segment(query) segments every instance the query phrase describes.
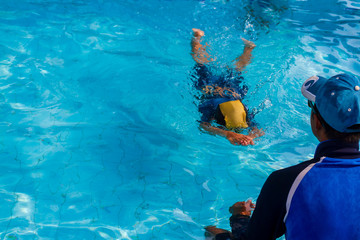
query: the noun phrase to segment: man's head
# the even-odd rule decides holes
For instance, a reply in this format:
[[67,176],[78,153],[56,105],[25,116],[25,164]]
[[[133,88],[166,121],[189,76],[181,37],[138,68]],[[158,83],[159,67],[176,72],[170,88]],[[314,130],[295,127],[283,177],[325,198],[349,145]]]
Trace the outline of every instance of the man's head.
[[[339,74],[328,79],[318,76],[311,77],[304,82],[301,90],[304,97],[308,99],[309,105],[312,109],[312,123],[313,131],[315,135],[314,128],[317,122],[319,127],[323,128],[328,139],[341,139],[348,142],[358,142],[360,137],[360,81],[357,77],[345,74]],[[316,122],[313,122],[314,113],[316,116]]]

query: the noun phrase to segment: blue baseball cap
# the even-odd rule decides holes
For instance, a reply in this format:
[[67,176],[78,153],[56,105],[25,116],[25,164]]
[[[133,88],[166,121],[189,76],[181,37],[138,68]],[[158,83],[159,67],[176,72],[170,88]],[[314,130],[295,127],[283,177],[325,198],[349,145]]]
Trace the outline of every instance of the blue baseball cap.
[[348,133],[353,132],[360,132],[360,129],[351,128],[353,125],[360,124],[360,81],[358,77],[346,74],[339,74],[327,79],[320,76],[313,76],[306,80],[302,86],[301,91],[304,97],[315,104],[321,116],[331,127],[340,132]]

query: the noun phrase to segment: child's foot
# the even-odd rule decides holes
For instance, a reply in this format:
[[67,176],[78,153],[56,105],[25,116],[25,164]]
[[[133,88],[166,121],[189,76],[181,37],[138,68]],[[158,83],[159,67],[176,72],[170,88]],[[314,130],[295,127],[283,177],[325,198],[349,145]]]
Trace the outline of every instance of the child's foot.
[[203,31],[199,29],[194,28],[192,29],[194,37],[199,37],[199,38],[203,36],[204,36],[204,31]]
[[252,49],[256,47],[256,45],[251,41],[247,40],[243,38],[242,39],[245,45],[245,47],[250,48]]

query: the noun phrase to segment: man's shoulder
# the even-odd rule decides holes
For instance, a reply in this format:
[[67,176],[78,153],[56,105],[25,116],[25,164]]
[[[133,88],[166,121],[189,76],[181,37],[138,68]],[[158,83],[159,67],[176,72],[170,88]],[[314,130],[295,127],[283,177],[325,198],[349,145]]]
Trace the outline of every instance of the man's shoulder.
[[277,170],[271,173],[269,177],[270,180],[281,181],[286,181],[287,179],[287,182],[295,179],[299,174],[301,172],[308,166],[313,163],[315,163],[319,160],[312,159],[311,160],[305,161],[300,163],[283,169]]

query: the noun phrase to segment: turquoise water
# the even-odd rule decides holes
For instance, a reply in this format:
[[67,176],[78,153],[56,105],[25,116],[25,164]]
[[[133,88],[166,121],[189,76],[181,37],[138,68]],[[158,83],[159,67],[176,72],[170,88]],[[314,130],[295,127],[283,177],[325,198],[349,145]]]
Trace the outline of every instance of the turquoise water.
[[[228,207],[238,200],[256,199],[267,176],[273,171],[311,158],[317,144],[309,125],[309,109],[300,92],[302,81],[315,74],[329,77],[340,72],[360,74],[359,54],[360,40],[360,4],[356,1],[336,0],[306,1],[194,1],[123,1],[107,0],[77,1],[63,0],[0,1],[0,82],[1,96],[0,152],[1,156],[0,193],[0,239],[203,239],[203,227],[211,224],[228,229]],[[246,147],[233,146],[223,138],[209,135],[199,130],[196,92],[192,87],[191,71],[194,64],[190,54],[191,27],[202,28],[206,33],[205,39],[221,64],[227,64],[242,52],[242,36],[255,42],[254,58],[243,75],[250,90],[244,101],[249,108],[260,110],[255,119],[266,133],[254,146]]]

